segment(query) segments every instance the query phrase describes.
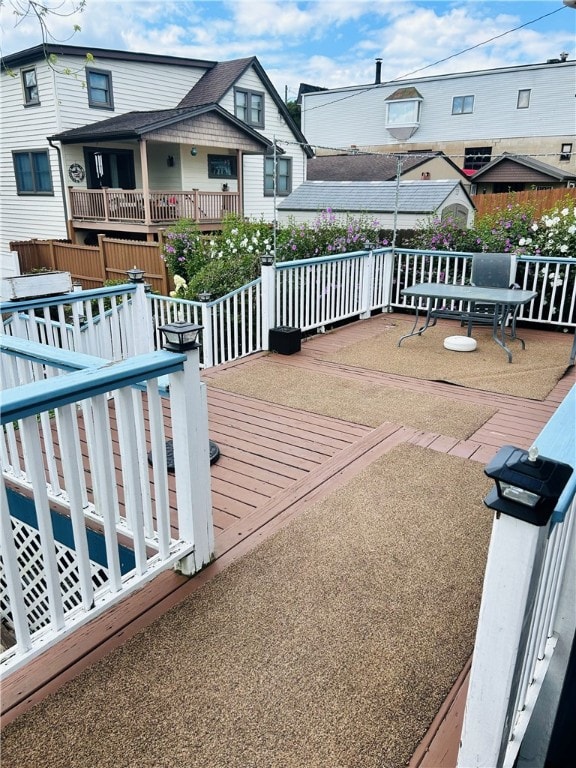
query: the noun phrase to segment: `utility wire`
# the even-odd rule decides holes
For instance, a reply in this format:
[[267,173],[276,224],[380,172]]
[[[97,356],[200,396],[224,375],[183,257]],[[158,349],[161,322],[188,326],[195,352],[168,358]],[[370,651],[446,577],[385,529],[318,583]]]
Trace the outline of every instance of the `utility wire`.
[[473,46],[469,47],[451,55],[408,73],[396,77],[383,83],[375,84],[371,86],[357,86],[360,90],[333,100],[329,102],[310,107],[301,112],[308,112],[328,106],[357,96],[362,95],[368,91],[379,88],[390,83],[394,83],[424,70],[435,66],[478,48],[523,28],[531,25],[564,10],[568,6],[563,6],[553,11],[538,17],[514,28],[508,30],[490,38]]

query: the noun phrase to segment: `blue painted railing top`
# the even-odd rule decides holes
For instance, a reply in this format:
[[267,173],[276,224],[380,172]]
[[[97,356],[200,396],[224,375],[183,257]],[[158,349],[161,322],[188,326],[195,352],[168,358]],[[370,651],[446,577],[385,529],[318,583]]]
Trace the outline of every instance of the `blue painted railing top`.
[[26,300],[0,302],[0,312],[6,314],[16,312],[22,312],[47,307],[57,306],[61,304],[69,304],[82,301],[105,298],[112,296],[133,293],[136,289],[136,285],[131,283],[116,286],[112,286],[91,290],[85,290],[52,296]]
[[570,465],[574,471],[557,504],[552,521],[558,522],[562,521],[576,493],[576,385],[574,385],[554,413],[536,440],[535,443],[541,455]]
[[[102,365],[82,369],[48,379],[36,381],[4,391],[2,397],[2,409],[0,423],[4,424],[34,415],[107,392],[138,384],[148,379],[162,377],[183,369],[186,355],[177,353],[160,351],[129,358],[117,362],[103,361]],[[54,365],[53,360],[46,363]]]

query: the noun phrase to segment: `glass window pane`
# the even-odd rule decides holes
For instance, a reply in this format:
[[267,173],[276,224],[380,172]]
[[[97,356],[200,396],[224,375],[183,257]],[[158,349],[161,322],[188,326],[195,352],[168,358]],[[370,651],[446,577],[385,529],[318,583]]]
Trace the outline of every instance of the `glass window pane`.
[[261,95],[253,94],[251,96],[251,119],[253,123],[260,124],[262,121],[262,106],[263,100]]
[[398,102],[392,102],[388,104],[388,114],[387,123],[393,125],[404,125],[418,122],[419,105],[419,101],[402,101]]
[[529,108],[531,89],[525,89],[523,90],[519,90],[518,93],[517,108],[521,109],[522,108]]
[[14,156],[18,192],[33,192],[34,190],[33,177],[29,153],[19,153]]
[[36,181],[36,191],[42,191],[44,192],[52,190],[51,176],[48,157],[47,153],[41,152],[43,153],[33,153],[32,157],[33,159],[34,169]]

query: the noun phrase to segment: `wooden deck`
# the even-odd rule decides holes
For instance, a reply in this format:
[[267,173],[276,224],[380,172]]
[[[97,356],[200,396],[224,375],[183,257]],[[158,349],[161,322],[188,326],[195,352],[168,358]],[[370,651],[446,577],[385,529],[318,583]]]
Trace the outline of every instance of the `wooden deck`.
[[[527,449],[576,380],[574,367],[557,385],[545,401],[537,401],[339,365],[324,360],[326,354],[374,334],[391,316],[380,315],[307,340],[298,355],[274,357],[279,364],[298,368],[304,377],[308,371],[325,372],[350,379],[374,380],[402,390],[429,392],[453,401],[490,405],[497,413],[467,440],[422,431],[397,423],[385,423],[376,428],[293,409],[210,388],[208,394],[210,436],[220,447],[221,457],[211,470],[216,549],[216,560],[191,580],[172,572],[164,573],[136,594],[85,627],[7,679],[2,686],[2,722],[6,724],[142,629],[257,544],[278,530],[312,503],[346,482],[374,460],[405,441],[486,464],[502,444],[510,443]],[[467,677],[465,669],[412,760],[410,768],[448,768],[455,765]],[[241,370],[263,357],[261,353],[223,367]],[[522,333],[527,342],[544,332],[526,328]],[[208,382],[222,367],[204,372]],[[566,363],[571,346],[567,338]]]

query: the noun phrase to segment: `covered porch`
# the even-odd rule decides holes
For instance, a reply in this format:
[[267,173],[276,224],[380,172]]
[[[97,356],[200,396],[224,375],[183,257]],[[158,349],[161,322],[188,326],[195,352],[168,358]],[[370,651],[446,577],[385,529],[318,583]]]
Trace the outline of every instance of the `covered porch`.
[[272,142],[215,104],[206,107],[182,108],[152,112],[130,113],[54,135],[50,141],[59,141],[62,176],[67,180],[67,217],[70,240],[81,243],[91,233],[101,232],[135,234],[154,241],[162,228],[184,218],[196,221],[203,232],[218,229],[228,213],[243,215],[245,188],[243,159],[248,154],[264,154],[271,150]]

